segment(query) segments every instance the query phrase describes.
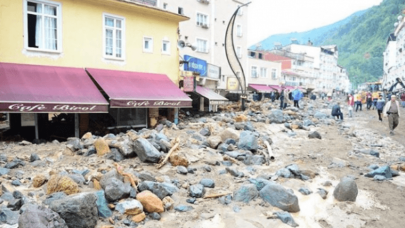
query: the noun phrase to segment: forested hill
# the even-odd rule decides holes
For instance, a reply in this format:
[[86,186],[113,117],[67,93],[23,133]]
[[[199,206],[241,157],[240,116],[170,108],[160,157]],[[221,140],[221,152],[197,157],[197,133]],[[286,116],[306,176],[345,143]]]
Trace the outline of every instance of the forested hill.
[[[339,64],[347,69],[351,80],[354,85],[368,81],[374,81],[383,76],[383,53],[385,49],[388,35],[394,31],[394,23],[397,22],[397,18],[405,8],[405,0],[384,0],[379,6],[375,6],[365,11],[359,12],[340,22],[338,26],[331,25],[331,29],[328,30],[314,38],[310,37],[315,46],[334,44],[338,45],[339,55]],[[307,38],[304,40],[298,40],[302,43],[307,43]],[[267,48],[262,45],[263,50]],[[254,45],[252,48],[256,48]]]

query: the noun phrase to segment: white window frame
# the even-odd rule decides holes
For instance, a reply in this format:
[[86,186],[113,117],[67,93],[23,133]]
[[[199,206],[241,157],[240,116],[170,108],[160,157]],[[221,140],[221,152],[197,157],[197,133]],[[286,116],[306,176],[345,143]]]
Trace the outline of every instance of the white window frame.
[[[170,55],[170,51],[171,45],[170,41],[166,39],[163,39],[162,42],[162,54],[169,55]],[[164,44],[166,44],[166,46],[167,50],[165,52],[164,49]]]
[[[277,79],[277,69],[272,69],[272,77],[271,78],[275,80]],[[274,73],[274,74],[273,75],[273,73]]]
[[242,25],[241,24],[237,24],[237,35],[238,37],[242,37],[243,36],[243,32]]
[[236,49],[236,51],[238,58],[242,58],[242,51],[240,46],[237,46]]
[[[197,49],[196,51],[200,53],[209,53],[209,43],[207,39],[199,38],[197,37],[196,39]],[[198,40],[201,40],[206,42],[206,50],[200,50],[200,46],[197,44],[199,44]]]
[[260,77],[265,78],[267,78],[267,68],[263,67],[261,67],[260,70]]
[[[258,72],[257,71],[258,67],[256,66],[251,66],[251,75],[250,73],[252,79],[253,78],[258,78]],[[255,75],[253,74],[255,71]],[[255,70],[252,69],[255,68]]]
[[[206,25],[209,29],[209,15],[201,12],[196,12],[196,25],[199,27],[203,27],[203,25]],[[205,21],[206,23],[201,22],[200,24],[199,20],[199,15],[204,16],[206,17],[206,21]]]
[[[145,36],[144,35],[142,44],[143,52],[148,53],[153,53],[154,44],[153,39],[153,37]],[[150,40],[151,42],[150,41],[150,45],[149,49],[146,49],[145,46],[145,40]]]
[[243,14],[243,8],[241,7],[240,9],[239,7],[238,16],[242,16]]
[[[24,22],[24,46],[26,50],[31,51],[40,52],[57,53],[61,53],[63,52],[62,43],[62,37],[63,39],[62,30],[62,17],[63,19],[62,12],[62,4],[58,2],[55,2],[47,0],[23,0],[23,6],[24,14],[23,18]],[[28,8],[27,6],[28,2],[51,5],[57,8],[57,50],[34,48],[28,46],[28,21],[27,17],[28,13]]]
[[[125,54],[126,46],[126,38],[125,40],[126,34],[126,26],[125,17],[120,16],[106,13],[103,13],[102,17],[103,29],[103,56],[105,59],[116,60],[125,60],[126,52]],[[121,45],[122,43],[121,50],[121,57],[116,57],[116,35],[115,28],[114,26],[113,41],[113,54],[112,56],[106,55],[106,28],[105,21],[106,17],[115,19],[114,20],[114,24],[116,19],[117,20],[121,20]]]

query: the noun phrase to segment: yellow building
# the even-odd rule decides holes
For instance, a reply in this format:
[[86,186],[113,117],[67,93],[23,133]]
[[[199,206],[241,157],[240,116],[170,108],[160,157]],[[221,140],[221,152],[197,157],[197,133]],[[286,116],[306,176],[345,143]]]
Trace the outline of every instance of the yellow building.
[[[173,91],[179,83],[179,65],[177,43],[179,22],[188,20],[187,17],[129,0],[0,0],[0,27],[2,28],[0,46],[0,83],[0,112],[16,113],[20,115],[26,113],[70,113],[108,113],[113,116],[113,126],[147,126],[147,115],[157,117],[158,108],[172,108],[187,107],[191,105],[191,100],[180,91],[175,91],[178,96],[158,97],[170,93],[165,91],[166,87]],[[64,84],[69,77],[68,70],[74,67],[79,79],[86,77],[81,83],[95,82],[87,90],[100,90],[106,100],[93,93],[86,94],[81,92],[87,88],[83,84],[73,85]],[[57,93],[66,88],[82,87],[77,96],[72,90],[64,91],[67,96],[72,95],[69,105],[66,109],[60,109],[63,98]],[[66,77],[54,82],[55,87],[52,91],[53,83],[48,84],[55,77],[43,78],[44,71],[65,73]],[[18,80],[27,87],[33,86],[36,88],[14,88],[12,84],[4,85],[3,81],[16,80],[15,84],[19,84]],[[85,117],[76,115],[76,127],[87,121]],[[45,95],[46,99],[42,100],[35,97],[48,89],[53,92]],[[86,96],[96,96],[92,102],[80,102],[89,98]],[[27,85],[21,82],[29,79],[34,81]],[[127,121],[120,121],[119,116],[127,116]],[[46,100],[57,94],[56,100]],[[18,79],[9,72],[17,72]],[[103,105],[100,109],[89,105]],[[26,108],[28,103],[37,108]],[[135,121],[140,115],[145,120]],[[152,101],[147,98],[149,93],[153,96]],[[139,93],[131,97],[132,90]],[[42,73],[40,66],[47,66]],[[83,69],[82,74],[76,69]],[[179,97],[183,100],[176,102]],[[154,88],[159,84],[161,88]],[[36,126],[38,121],[35,116]]]

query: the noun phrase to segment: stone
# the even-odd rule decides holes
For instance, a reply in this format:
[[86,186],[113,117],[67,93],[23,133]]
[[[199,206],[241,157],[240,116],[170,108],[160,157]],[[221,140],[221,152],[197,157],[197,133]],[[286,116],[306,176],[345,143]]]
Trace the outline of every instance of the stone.
[[218,145],[222,142],[222,140],[220,136],[209,136],[207,140],[211,148],[216,149],[217,149]]
[[0,222],[4,224],[4,223],[9,225],[13,225],[18,223],[19,217],[19,212],[17,211],[13,211],[8,208],[3,207],[1,208],[0,209]]
[[308,138],[313,139],[315,138],[322,139],[322,137],[319,132],[315,131],[312,132],[311,131],[308,135]]
[[176,211],[182,212],[186,212],[190,211],[194,209],[192,206],[186,205],[179,205],[174,208]]
[[141,203],[137,200],[133,199],[128,199],[118,203],[115,208],[115,210],[120,212],[121,214],[130,215],[137,215],[143,212],[143,207]]
[[74,138],[68,138],[68,140],[66,144],[68,147],[72,148],[72,151],[76,151],[82,148],[82,146],[80,144],[80,139],[78,138],[72,137]]
[[174,205],[174,201],[171,197],[167,196],[168,197],[163,198],[162,203],[163,201],[164,208],[167,210],[173,209]]
[[185,175],[187,175],[188,171],[186,167],[182,166],[177,166],[177,173]]
[[112,212],[108,206],[108,203],[105,197],[105,195],[104,191],[101,190],[94,193],[97,198],[96,203],[98,212],[98,216],[104,218],[108,218],[112,216]]
[[318,188],[318,189],[317,193],[324,199],[326,199],[328,194],[328,191],[322,188]]
[[105,189],[107,185],[111,182],[112,178],[119,179],[117,180],[123,181],[125,181],[124,180],[123,176],[116,171],[116,169],[112,169],[107,173],[102,176],[100,180],[100,184],[103,189]]
[[171,166],[182,166],[187,167],[189,166],[189,162],[186,158],[182,156],[177,153],[173,153],[169,158],[169,162],[173,165]]
[[195,139],[202,142],[203,141],[205,141],[204,135],[203,137],[202,135],[198,133],[194,133],[191,137],[194,139]]
[[290,170],[286,168],[281,168],[283,169],[278,170],[276,173],[277,176],[285,178],[290,178],[294,175],[290,172]]
[[21,186],[21,182],[17,179],[18,180],[14,180],[10,183],[14,186]]
[[243,131],[240,135],[240,139],[238,144],[238,148],[241,149],[248,150],[254,152],[256,152],[258,148],[258,142],[256,136],[250,131]]
[[171,196],[176,192],[180,190],[174,185],[170,183],[165,183],[167,182],[160,183],[148,181],[143,181],[145,182],[140,183],[138,187],[139,190],[142,191],[148,190],[150,191],[161,199],[162,199],[168,196]]
[[315,124],[313,123],[314,122],[308,119],[305,119],[303,122],[303,126],[308,127],[312,125],[313,126],[315,126]]
[[189,196],[191,197],[198,198],[202,198],[204,196],[205,192],[204,186],[200,184],[194,184],[196,185],[191,185],[189,188]]
[[296,227],[299,226],[294,220],[291,215],[291,214],[287,212],[286,212],[281,211],[277,212],[272,213],[284,223],[292,227]]
[[378,158],[380,157],[380,153],[377,151],[371,150],[370,149],[369,154]]
[[149,212],[150,213],[155,212],[159,213],[164,212],[163,203],[159,198],[158,196],[147,190],[146,190],[137,194],[136,198],[143,206],[145,211]]
[[303,187],[301,187],[298,191],[304,195],[308,195],[312,194],[312,191],[307,188]]
[[8,202],[14,200],[14,197],[12,193],[10,192],[5,192],[1,195],[1,199]]
[[96,150],[98,156],[104,156],[106,154],[111,152],[110,147],[109,149],[108,143],[102,138],[97,139],[94,143],[94,146]]
[[146,216],[144,212],[141,213],[132,217],[131,220],[134,222],[139,223],[143,221],[144,219],[145,221]]
[[43,204],[48,205],[50,205],[53,201],[62,199],[66,197],[67,195],[63,192],[58,192],[54,193],[48,196],[43,202]]
[[10,162],[5,165],[4,168],[9,169],[13,169],[18,168],[21,164],[18,162],[12,161],[14,162]]
[[383,181],[388,179],[384,176],[382,175],[381,175],[375,175],[373,178],[373,180],[378,181]]
[[161,215],[158,213],[154,212],[150,214],[151,219],[154,220],[160,220],[161,219]]
[[50,179],[47,186],[47,195],[57,192],[64,192],[68,195],[74,194],[79,192],[79,188],[77,183],[67,176],[53,175]]
[[25,196],[19,191],[14,191],[13,193],[13,197],[16,199],[21,199]]
[[326,119],[327,117],[328,116],[324,113],[318,111],[318,112],[315,113],[314,117],[318,119]]
[[247,185],[242,185],[239,189],[235,191],[233,195],[233,199],[236,201],[247,203],[248,203],[252,200],[258,197],[259,193],[259,192],[254,184],[245,184]]
[[280,208],[282,210],[294,213],[295,212],[299,212],[300,210],[298,199],[296,195],[290,190],[285,189],[284,187],[278,184],[274,183],[270,183],[265,186],[259,193],[261,198],[272,205],[272,206]]
[[117,150],[119,149],[113,148],[112,148],[110,153],[106,155],[106,158],[109,159],[114,160],[116,162],[120,162],[120,161],[124,160],[124,156]]
[[215,183],[214,180],[210,179],[202,179],[200,182],[200,184],[204,186],[205,187],[209,188],[213,188],[215,187]]
[[156,178],[151,173],[144,171],[140,173],[136,176],[143,181],[149,181],[156,182]]
[[8,174],[10,171],[10,169],[6,168],[0,168],[0,176],[2,176]]
[[23,205],[23,201],[20,199],[14,199],[10,201],[9,201],[7,205],[7,208],[9,208],[14,211],[16,211],[20,210],[21,206]]
[[374,177],[375,175],[379,175],[383,176],[387,178],[392,178],[392,175],[391,170],[389,166],[383,166],[379,168],[370,172],[365,175],[367,177]]
[[375,170],[379,168],[379,166],[375,164],[373,164],[367,167],[371,170]]
[[326,181],[322,183],[322,186],[328,187],[333,185],[332,184],[331,181]]
[[56,228],[68,228],[67,224],[65,222],[59,215],[59,214],[43,206],[29,204],[19,218],[18,221],[18,227],[21,228],[45,228],[49,227]]
[[91,132],[88,132],[84,134],[81,139],[83,141],[87,139],[91,139],[93,136]]
[[267,117],[269,118],[271,123],[276,123],[280,124],[284,122],[284,116],[282,111],[277,109],[273,109],[272,111],[271,109],[271,114]]
[[93,193],[82,193],[69,196],[62,199],[53,201],[50,206],[51,209],[59,214],[65,221],[68,227],[83,228],[93,228],[97,225],[98,217],[98,212],[96,203],[97,199],[96,195]]
[[210,136],[211,134],[209,130],[210,129],[204,128],[202,128],[199,133],[200,135],[205,136]]
[[243,173],[238,171],[234,168],[230,167],[227,167],[225,170],[230,174],[235,177],[243,177],[244,175]]
[[85,183],[86,182],[84,177],[82,176],[84,175],[76,174],[71,174],[67,176],[69,177],[78,184],[80,185]]
[[336,187],[334,190],[333,194],[335,199],[339,201],[350,201],[355,202],[358,194],[358,188],[356,183],[354,179],[347,177],[343,177],[340,182]]
[[232,196],[230,195],[225,195],[227,196],[223,196],[218,199],[220,203],[224,205],[228,205],[231,204],[232,200]]
[[249,182],[255,185],[257,190],[259,191],[263,188],[268,184],[272,183],[271,181],[261,178],[253,179],[255,178],[251,178],[250,177]]
[[233,144],[226,141],[231,139],[235,141],[234,146],[236,143],[236,141],[238,141],[240,137],[240,133],[236,130],[231,128],[228,128],[226,129],[220,133],[220,136],[223,142],[229,144]]
[[160,161],[161,155],[157,149],[147,140],[143,138],[139,138],[133,142],[133,149],[139,158],[142,162],[154,163],[158,163]]
[[196,198],[189,198],[191,199],[187,199],[186,202],[192,204],[194,204],[196,202]]
[[109,182],[105,187],[104,189],[106,198],[109,202],[113,202],[119,200],[123,198],[127,198],[129,196],[131,189],[131,187],[129,183],[125,183],[125,184],[120,180],[115,178],[111,178]]
[[34,153],[30,155],[30,162],[35,162],[33,161],[41,160],[39,156],[36,154]]

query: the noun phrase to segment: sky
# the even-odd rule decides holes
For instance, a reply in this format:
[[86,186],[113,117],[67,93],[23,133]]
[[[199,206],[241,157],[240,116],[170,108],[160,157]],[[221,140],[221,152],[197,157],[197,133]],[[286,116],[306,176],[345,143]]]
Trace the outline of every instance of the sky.
[[383,1],[381,0],[251,0],[252,2],[248,7],[248,44],[252,45],[266,38],[271,35],[283,33],[298,32],[302,32],[334,23],[343,19],[358,11],[366,9],[379,4]]

